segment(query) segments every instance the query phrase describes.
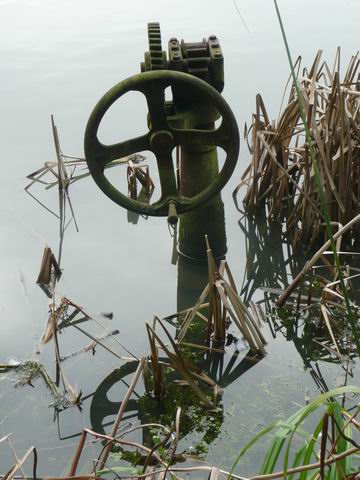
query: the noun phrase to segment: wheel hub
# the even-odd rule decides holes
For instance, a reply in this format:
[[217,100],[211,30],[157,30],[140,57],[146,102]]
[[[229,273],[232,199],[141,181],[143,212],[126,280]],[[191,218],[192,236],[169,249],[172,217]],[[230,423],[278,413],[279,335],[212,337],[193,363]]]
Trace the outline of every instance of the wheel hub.
[[174,146],[174,138],[170,131],[164,130],[160,130],[162,131],[155,132],[151,135],[150,139],[150,143],[155,153],[159,154],[163,154],[171,152]]

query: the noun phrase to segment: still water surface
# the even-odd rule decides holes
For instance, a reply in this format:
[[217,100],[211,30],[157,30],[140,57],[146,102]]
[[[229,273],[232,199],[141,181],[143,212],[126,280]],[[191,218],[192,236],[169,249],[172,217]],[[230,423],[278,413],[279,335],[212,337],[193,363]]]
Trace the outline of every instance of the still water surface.
[[[147,46],[146,24],[150,21],[160,21],[164,47],[171,36],[197,42],[214,32],[220,39],[225,58],[225,96],[237,118],[240,131],[251,118],[257,92],[261,93],[272,116],[277,116],[288,68],[273,5],[269,0],[238,1],[248,29],[243,25],[232,1],[159,1],[29,0],[2,0],[0,4],[1,148],[2,164],[0,198],[0,257],[0,364],[11,358],[40,360],[53,373],[53,346],[41,347],[41,355],[35,354],[47,318],[48,302],[42,291],[35,285],[43,247],[46,243],[55,249],[58,243],[58,225],[56,219],[48,214],[24,193],[25,175],[41,167],[44,161],[55,159],[49,116],[53,113],[59,130],[62,149],[67,154],[83,156],[83,135],[87,119],[95,103],[115,83],[137,72]],[[175,312],[178,304],[184,305],[196,296],[203,280],[196,267],[187,272],[189,289],[178,291],[178,266],[171,265],[172,242],[165,219],[150,218],[135,225],[127,223],[127,214],[103,195],[90,178],[74,185],[71,194],[80,229],[78,234],[72,226],[67,231],[63,255],[63,277],[58,287],[60,292],[95,313],[110,311],[115,315],[109,326],[121,330],[119,338],[139,356],[146,351],[144,324],[155,314],[162,316]],[[81,414],[76,408],[64,411],[54,423],[49,392],[37,381],[36,388],[14,388],[12,376],[0,376],[0,436],[13,432],[12,442],[20,456],[33,443],[39,452],[39,475],[66,473],[81,429],[91,424],[89,414],[91,395],[102,381],[118,364],[115,358],[99,349],[96,355],[84,354],[64,363],[65,376],[88,396]],[[313,396],[319,391],[292,343],[279,336],[274,340],[264,326],[269,343],[267,356],[227,387],[223,397],[224,417],[206,459],[227,469],[243,444],[265,424],[275,418],[285,417],[305,402],[305,396]],[[341,45],[344,63],[357,49],[360,8],[357,1],[306,0],[298,4],[284,1],[280,3],[294,56],[302,55],[308,65],[319,48],[324,48],[324,58],[332,60],[336,46]],[[247,149],[242,144],[238,168],[224,192],[228,249],[227,258],[239,285],[244,277],[246,262],[245,235],[239,224],[241,216],[233,204],[231,193],[249,160]],[[133,137],[146,125],[144,104],[135,98],[126,100],[105,123],[102,133],[108,142]],[[281,249],[276,236],[271,236],[262,257],[265,269],[276,268]],[[73,330],[60,337],[62,354],[70,353],[84,346],[84,338]],[[320,365],[329,388],[343,384],[344,376],[338,367]],[[0,473],[6,472],[11,463],[8,448],[0,444]],[[258,457],[254,454],[238,468],[242,474],[257,471]],[[37,192],[48,205],[56,207],[56,190]],[[87,445],[82,466],[97,455],[98,445]],[[196,434],[185,437],[183,447],[199,440]],[[111,395],[120,399],[124,389],[119,386]],[[262,278],[253,278],[256,285],[262,285]],[[116,350],[116,343],[108,342]]]

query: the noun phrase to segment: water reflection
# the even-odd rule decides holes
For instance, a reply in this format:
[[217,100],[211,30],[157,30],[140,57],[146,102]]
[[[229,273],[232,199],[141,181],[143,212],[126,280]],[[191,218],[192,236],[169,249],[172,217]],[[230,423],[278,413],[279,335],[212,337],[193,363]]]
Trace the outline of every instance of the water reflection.
[[[182,382],[178,375],[171,371],[167,375],[167,393],[161,400],[157,400],[149,394],[143,392],[143,388],[139,387],[127,404],[125,413],[121,424],[127,426],[137,423],[144,425],[151,423],[160,423],[166,426],[172,425],[175,418],[177,408],[181,406],[182,410],[180,428],[180,433],[182,438],[187,446],[200,434],[201,438],[192,444],[192,451],[196,452],[202,450],[216,439],[220,433],[224,416],[222,399],[223,395],[221,390],[218,391],[215,404],[217,408],[212,411],[206,408],[192,391],[190,387]],[[95,432],[106,433],[106,427],[112,425],[115,416],[119,410],[121,402],[113,401],[114,395],[118,398],[119,388],[128,387],[129,381],[127,377],[133,375],[138,365],[138,361],[130,362],[115,370],[102,381],[94,393],[90,408],[90,416],[92,428]],[[248,353],[244,357],[234,352],[230,359],[219,353],[210,353],[200,356],[196,366],[200,368],[207,374],[223,389],[227,387],[256,364],[263,357]],[[151,433],[144,427],[141,431],[141,443],[148,446],[152,445]]]
[[277,222],[268,222],[263,211],[258,217],[245,216],[239,221],[239,225],[246,238],[246,256],[247,260],[241,294],[249,301],[262,289],[262,299],[258,301],[263,304],[266,320],[273,338],[282,335],[288,342],[292,342],[302,360],[304,368],[308,371],[321,393],[330,390],[322,373],[323,363],[337,364],[344,370],[344,385],[352,376],[352,364],[351,359],[356,357],[355,352],[345,351],[347,357],[342,357],[336,352],[325,328],[319,328],[320,312],[311,308],[312,298],[311,285],[308,281],[300,289],[293,303],[284,308],[278,309],[274,307],[273,301],[275,297],[302,268],[304,260],[299,251],[294,252],[289,241],[286,241],[282,226]]
[[[314,314],[308,314],[304,320],[300,313],[300,309],[301,305],[299,303],[284,309],[273,309],[269,312],[268,321],[272,324],[272,328],[276,335],[282,335],[289,341],[293,343],[303,362],[304,368],[308,371],[318,388],[323,393],[329,390],[327,383],[323,376],[322,371],[324,364],[330,364],[339,365],[343,372],[344,378],[343,384],[346,385],[348,380],[353,377],[353,362],[356,358],[356,352],[345,350],[339,354],[334,348],[333,343],[324,327],[319,328],[319,319],[320,313],[314,316]],[[309,308],[308,304],[305,308]]]
[[[207,446],[219,436],[223,421],[223,391],[251,369],[262,359],[264,355],[248,352],[244,344],[241,352],[237,347],[238,341],[230,332],[227,337],[226,352],[223,346],[210,350],[205,344],[203,328],[202,322],[188,333],[182,349],[182,354],[216,383],[214,402],[218,411],[212,411],[204,407],[199,398],[190,387],[173,369],[167,370],[165,375],[167,387],[165,395],[159,400],[144,391],[144,387],[139,387],[127,405],[123,422],[139,422],[141,426],[156,422],[170,427],[176,415],[176,409],[180,406],[182,410],[181,427],[180,425],[181,436],[187,445],[201,432],[201,439],[194,448],[196,452],[204,448],[204,441]],[[93,396],[90,408],[90,417],[93,430],[102,433],[111,425],[122,403],[111,398],[124,398],[118,391],[128,387],[131,380],[127,379],[133,375],[138,365],[138,361],[132,361],[115,370],[100,383]],[[202,263],[192,261],[180,255],[178,259],[178,272],[177,305],[179,311],[194,305],[208,280],[208,267]],[[152,442],[148,429],[139,429],[142,433],[141,443],[150,446]],[[168,323],[175,329],[174,338],[178,335],[180,325],[171,318]],[[161,362],[169,365],[169,358],[161,358]],[[194,349],[195,343],[200,349]]]
[[[111,401],[108,396],[108,392],[119,382],[127,388],[129,388],[127,377],[134,374],[138,366],[138,361],[126,362],[122,367],[115,370],[103,380],[94,392],[90,407],[90,419],[93,430],[99,433],[106,433],[105,427],[112,425],[114,421],[104,421],[106,417],[115,416],[118,412],[121,402]],[[140,412],[139,410],[138,401],[141,395],[135,392],[134,393],[135,398],[131,398],[128,402],[126,412],[123,418],[124,423],[135,418],[141,419],[145,412]]]
[[[137,197],[138,201],[146,204],[150,204],[150,201],[153,194],[154,190],[149,191],[147,187],[143,186],[142,187]],[[147,221],[148,217],[132,211],[128,210],[127,211],[127,219],[128,223],[135,225],[138,223],[140,217],[141,217]]]
[[289,280],[297,274],[301,266],[304,261],[300,252],[294,253],[290,244],[285,237],[282,225],[277,222],[272,222],[267,219],[264,211],[261,211],[258,216],[244,215],[238,223],[241,230],[245,237],[246,253],[246,261],[243,284],[241,291],[245,301],[251,301],[256,291],[261,288],[282,289],[288,284]]

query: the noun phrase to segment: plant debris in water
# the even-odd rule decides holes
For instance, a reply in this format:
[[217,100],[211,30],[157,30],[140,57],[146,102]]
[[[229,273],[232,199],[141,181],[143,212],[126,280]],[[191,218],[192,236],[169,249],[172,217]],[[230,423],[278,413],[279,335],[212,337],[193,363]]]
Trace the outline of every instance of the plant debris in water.
[[68,408],[73,405],[79,405],[81,400],[81,391],[72,398],[69,398],[68,391],[62,392],[60,390],[51,378],[42,364],[35,361],[30,360],[19,363],[15,368],[17,380],[15,385],[18,387],[28,385],[34,388],[34,383],[37,379],[42,378],[53,398],[53,402],[49,406],[53,407],[57,410],[63,410]]

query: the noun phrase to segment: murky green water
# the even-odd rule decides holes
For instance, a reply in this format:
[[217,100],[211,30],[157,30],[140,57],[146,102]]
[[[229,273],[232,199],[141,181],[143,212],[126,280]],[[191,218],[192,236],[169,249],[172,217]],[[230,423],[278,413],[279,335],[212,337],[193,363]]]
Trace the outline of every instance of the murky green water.
[[[83,156],[83,134],[89,113],[97,101],[114,83],[137,72],[147,46],[146,25],[148,21],[160,21],[164,43],[173,36],[196,42],[213,33],[219,36],[225,57],[225,96],[235,113],[241,131],[253,112],[256,93],[261,92],[272,115],[277,116],[288,68],[272,1],[238,2],[250,31],[243,26],[232,1],[165,2],[69,1],[8,1],[0,1],[1,147],[2,166],[0,200],[1,249],[0,296],[0,364],[10,359],[37,359],[45,364],[50,374],[54,374],[52,345],[40,347],[41,354],[35,354],[47,319],[48,300],[35,284],[44,244],[56,249],[58,244],[58,222],[24,193],[25,176],[55,158],[49,117],[53,113],[59,130],[62,149],[67,154]],[[127,213],[108,200],[88,178],[73,185],[71,195],[80,229],[78,234],[71,225],[66,234],[62,265],[64,272],[58,291],[95,314],[111,311],[115,317],[105,325],[120,330],[119,340],[139,356],[147,350],[144,323],[154,315],[165,316],[196,298],[204,278],[198,267],[184,269],[171,264],[172,242],[165,219],[150,218],[135,225],[127,223]],[[233,368],[239,366],[222,395],[223,420],[216,423],[206,459],[227,469],[242,445],[271,419],[287,416],[319,391],[298,350],[280,334],[274,339],[266,325],[262,329],[269,341],[267,357],[259,362],[240,364],[247,350],[241,352]],[[81,389],[85,398],[82,412],[73,407],[62,412],[54,422],[51,392],[38,380],[31,386],[14,388],[15,376],[0,374],[0,436],[13,432],[12,441],[20,456],[33,443],[39,452],[39,475],[66,473],[82,428],[91,425],[90,410],[93,394],[103,380],[119,364],[114,357],[98,348],[95,357],[86,352],[63,363],[66,378]],[[344,60],[356,51],[360,8],[355,0],[342,2],[320,0],[315,3],[307,0],[295,8],[292,2],[280,2],[294,56],[300,54],[310,63],[318,48],[324,48],[326,58],[332,58],[336,47],[341,44]],[[233,204],[231,193],[250,157],[243,143],[237,171],[222,195],[226,208],[227,258],[238,283],[242,283],[246,265],[246,237],[241,216]],[[145,124],[144,104],[135,99],[127,101],[107,119],[101,134],[109,141],[117,141],[136,135]],[[286,276],[290,269],[283,265],[279,238],[272,232],[263,250],[255,252],[260,268],[252,257],[249,263],[253,285],[260,285],[277,286],[271,270],[278,269]],[[61,354],[66,355],[88,344],[82,335],[73,330],[60,336]],[[318,362],[328,388],[344,384],[344,373],[339,367]],[[0,473],[6,472],[12,463],[8,446],[2,442],[0,446]],[[259,461],[259,451],[238,468],[240,473],[256,472]],[[88,444],[80,468],[85,472],[90,459],[97,456],[98,444]],[[50,206],[56,206],[57,191],[38,189],[37,193]],[[180,448],[198,444],[204,435],[204,429],[183,439]],[[125,385],[117,384],[111,389],[111,400],[119,399],[125,390]],[[254,233],[247,228],[252,249],[255,243]],[[108,341],[109,346],[121,354],[117,343]],[[95,335],[101,330],[95,325],[88,329]],[[251,298],[258,300],[263,296],[257,290]],[[225,364],[231,359],[231,351],[225,357]]]

